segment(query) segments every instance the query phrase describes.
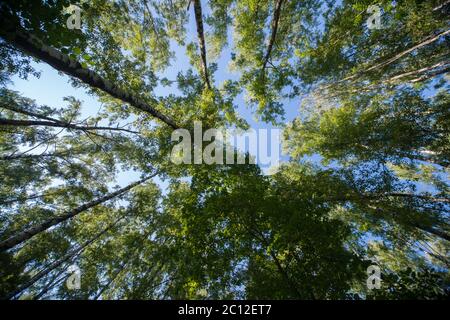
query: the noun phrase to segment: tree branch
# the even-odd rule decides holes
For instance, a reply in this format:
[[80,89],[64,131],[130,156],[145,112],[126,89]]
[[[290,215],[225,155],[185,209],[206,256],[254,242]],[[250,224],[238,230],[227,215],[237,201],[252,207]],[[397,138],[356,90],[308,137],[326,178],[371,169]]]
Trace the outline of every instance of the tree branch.
[[53,226],[57,225],[77,215],[82,212],[86,211],[98,205],[114,198],[143,183],[153,177],[157,175],[157,172],[136,182],[132,183],[127,186],[116,191],[108,194],[104,196],[82,205],[61,215],[49,219],[41,223],[31,227],[1,242],[0,243],[0,252],[5,251],[31,238],[37,234],[46,230]]
[[92,87],[97,88],[126,103],[128,103],[134,107],[143,111],[162,121],[174,129],[178,128],[175,122],[170,118],[161,113],[135,95],[123,90],[106,79],[103,78],[95,72],[82,66],[80,62],[72,58],[56,49],[45,44],[39,39],[33,35],[23,30],[19,29],[6,30],[2,29],[0,35],[8,42],[18,49],[52,66],[57,70],[65,73],[78,79]]
[[84,249],[95,241],[117,224],[117,223],[125,218],[125,216],[123,216],[110,225],[99,233],[93,238],[83,243],[81,246],[69,251],[66,255],[50,264],[50,265],[36,274],[23,284],[18,287],[17,289],[9,293],[4,297],[1,298],[5,300],[10,299],[22,292],[26,289],[58,267],[65,262],[71,259],[75,256],[81,254],[84,250]]
[[82,130],[80,131],[98,130],[121,131],[135,134],[139,134],[139,132],[121,128],[110,127],[94,126],[81,126],[73,124],[67,122],[63,122],[55,119],[52,121],[47,121],[25,120],[20,120],[0,118],[0,126],[41,126],[58,127],[71,129]]
[[267,45],[267,50],[266,54],[264,58],[262,70],[264,71],[266,68],[267,64],[269,61],[270,57],[276,38],[280,16],[282,4],[283,4],[283,0],[276,0],[273,19],[272,18],[271,27],[271,35],[268,46]]
[[202,16],[202,10],[200,0],[191,0],[194,4],[194,12],[196,21],[198,41],[199,41],[200,52],[202,63],[202,65],[204,80],[208,89],[211,89],[208,70],[207,66],[206,53],[206,48],[205,43],[203,23]]

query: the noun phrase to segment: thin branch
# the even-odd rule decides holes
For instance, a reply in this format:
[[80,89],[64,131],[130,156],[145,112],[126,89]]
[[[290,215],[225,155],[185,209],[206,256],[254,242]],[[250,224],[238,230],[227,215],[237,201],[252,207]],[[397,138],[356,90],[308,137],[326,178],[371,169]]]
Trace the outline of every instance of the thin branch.
[[126,91],[120,88],[94,71],[83,67],[80,62],[74,59],[54,48],[47,45],[35,36],[16,26],[10,26],[9,30],[1,29],[0,34],[4,39],[18,49],[40,60],[49,64],[57,70],[65,73],[78,79],[94,88],[99,89],[122,101],[159,119],[174,129],[178,128],[175,122],[169,117],[163,114],[134,94]]
[[436,41],[442,37],[450,33],[450,29],[445,30],[439,33],[428,37],[419,43],[403,51],[384,61],[376,64],[364,70],[358,72],[337,82],[341,82],[353,79],[360,75],[368,72],[375,69],[380,69],[389,65],[398,60],[404,56],[420,48],[430,44]]
[[283,0],[276,0],[273,19],[272,18],[271,27],[271,36],[267,47],[267,51],[265,56],[264,58],[262,70],[264,71],[269,61],[272,50],[275,43],[278,28],[281,10],[282,4],[283,4]]
[[50,273],[52,271],[67,261],[71,260],[74,256],[79,255],[85,250],[85,248],[94,242],[113,227],[120,221],[126,217],[124,215],[99,233],[93,238],[85,242],[80,246],[70,251],[60,259],[55,261],[32,277],[13,291],[7,294],[1,299],[7,300],[12,298],[16,296]]
[[131,133],[135,134],[139,134],[139,132],[126,129],[112,127],[94,126],[81,126],[73,124],[67,122],[63,122],[55,119],[51,121],[33,120],[21,120],[0,118],[0,126],[40,126],[57,127],[73,129],[84,131],[95,130],[100,130],[119,131]]
[[116,191],[94,200],[84,204],[72,210],[68,211],[61,215],[48,219],[43,222],[29,228],[5,240],[0,242],[0,252],[8,250],[21,243],[48,229],[53,226],[57,225],[67,220],[72,218],[80,213],[88,210],[98,205],[114,198],[125,193],[131,189],[143,183],[153,177],[157,175],[157,171],[156,173],[144,178]]
[[447,2],[442,3],[442,4],[437,6],[432,9],[433,12],[436,11],[440,10],[449,4],[450,4],[450,0],[445,1]]

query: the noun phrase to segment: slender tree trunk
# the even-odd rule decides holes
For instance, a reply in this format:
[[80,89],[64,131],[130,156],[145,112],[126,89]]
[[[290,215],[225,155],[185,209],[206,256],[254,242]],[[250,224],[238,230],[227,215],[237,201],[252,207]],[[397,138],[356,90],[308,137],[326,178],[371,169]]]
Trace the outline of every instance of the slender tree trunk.
[[[111,285],[123,271],[127,266],[130,262],[131,255],[129,254],[126,256],[127,260],[127,261],[120,266],[118,270],[101,289],[94,297],[93,300],[98,300],[100,297]],[[148,233],[145,233],[143,238],[146,239],[150,233],[151,232],[146,232]],[[133,254],[134,254],[139,250],[135,250],[134,252],[133,250]]]
[[273,251],[271,249],[270,254],[270,255],[273,259],[279,272],[285,280],[288,285],[291,289],[297,296],[299,298],[302,296],[299,291],[297,287],[291,280],[288,274],[284,268],[282,267],[280,262]]
[[[42,298],[42,296],[43,296],[50,291],[50,290],[59,285],[65,280],[66,280],[66,277],[61,277],[61,278],[51,284],[38,294],[37,296],[33,297],[33,300],[38,300]],[[65,271],[64,269],[63,271]]]
[[41,121],[31,120],[22,120],[8,119],[0,118],[0,126],[39,126],[58,127],[63,128],[74,129],[83,131],[96,130],[100,130],[119,131],[137,134],[138,132],[126,129],[120,128],[111,127],[93,126],[81,126],[64,122],[58,120],[52,121],[45,121],[39,120]]
[[[131,255],[129,252],[126,256],[127,261],[120,266],[118,270],[101,289],[94,297],[93,300],[98,300],[100,297],[111,285],[123,271],[127,267],[131,260],[132,256],[139,253],[139,247],[138,249],[133,251]],[[150,235],[151,231],[149,231],[144,234],[143,239],[144,241]]]
[[5,251],[12,248],[17,245],[31,238],[37,234],[46,230],[49,228],[69,219],[85,211],[98,205],[114,198],[128,191],[134,187],[141,184],[156,175],[156,172],[155,174],[128,185],[125,187],[97,199],[82,205],[74,209],[56,217],[47,220],[41,223],[31,227],[1,242],[0,243],[0,252]]
[[[317,300],[316,296],[313,289],[312,285],[307,284],[306,286],[308,289],[311,300]],[[293,254],[294,258],[299,265],[300,265],[303,263],[295,252]]]
[[370,200],[374,200],[381,199],[389,197],[400,197],[414,199],[419,199],[426,200],[431,202],[446,203],[450,203],[450,198],[440,198],[431,196],[423,195],[419,195],[410,193],[392,192],[387,193],[373,194],[363,194],[347,197],[327,199],[324,201],[342,201],[363,200],[365,199]]
[[450,241],[450,235],[447,233],[441,230],[436,229],[431,227],[418,224],[411,224],[416,228],[431,234],[445,240]]
[[[67,266],[63,267],[55,276],[39,293],[33,297],[33,300],[38,300],[43,296],[50,290],[63,281],[66,277],[63,277],[58,280],[58,277],[62,275],[66,271],[69,266],[68,264]],[[69,263],[71,259],[72,260],[74,259],[79,255],[76,255],[68,261],[66,262]]]
[[[412,194],[406,193],[392,192],[394,193],[376,194],[370,194],[362,195],[351,197],[331,199],[331,201],[347,201],[368,199],[369,200],[379,199],[387,197],[404,197],[414,199],[422,199],[434,202],[450,203],[450,200],[447,198],[436,198],[431,196],[419,195]],[[434,235],[440,238],[445,240],[450,241],[450,235],[444,231],[431,227],[416,223],[409,223],[407,224],[418,229]],[[386,212],[386,210],[382,208],[377,207],[374,209]]]
[[2,297],[2,300],[10,299],[16,296],[31,286],[36,282],[44,277],[65,262],[70,260],[75,256],[81,254],[87,246],[88,246],[98,239],[113,227],[120,221],[126,217],[124,216],[117,220],[95,236],[95,237],[89,240],[84,243],[79,247],[73,250],[72,250],[60,259],[53,262],[47,267],[36,274],[30,279],[18,288],[12,292],[8,293],[5,297]]
[[450,4],[450,0],[448,0],[443,3],[435,7],[434,7],[432,11],[436,11],[440,10],[446,6]]
[[[428,226],[419,223],[411,222],[401,222],[404,224],[408,226],[416,228],[422,231],[424,231],[435,236],[445,240],[450,241],[450,235],[444,231]],[[376,211],[377,210],[384,212],[389,213],[388,211],[382,208],[376,207]],[[395,217],[395,213],[391,213],[393,217]]]
[[450,199],[448,198],[439,198],[431,196],[422,195],[418,195],[414,194],[406,193],[392,192],[394,193],[388,193],[384,195],[387,196],[402,197],[411,198],[415,199],[414,198],[426,200],[433,202],[439,202],[450,203]]
[[429,72],[426,74],[416,78],[415,78],[409,81],[412,83],[415,83],[420,82],[436,77],[436,76],[448,73],[450,70],[450,66],[447,66],[447,67]]
[[450,264],[449,260],[448,260],[444,257],[442,256],[431,252],[427,252],[428,254],[438,260],[443,263],[448,267],[446,268],[450,268]]
[[131,93],[125,91],[112,83],[95,72],[82,66],[80,62],[72,58],[56,49],[45,44],[38,38],[22,29],[11,27],[3,29],[3,24],[0,31],[0,35],[9,43],[20,50],[52,66],[57,70],[65,73],[78,79],[94,88],[97,88],[126,103],[128,103],[134,107],[148,113],[154,117],[159,119],[174,129],[178,128],[175,122],[170,118],[161,113],[137,96]]
[[[424,76],[431,77],[429,76],[433,74],[433,76],[438,75],[444,73],[448,70],[448,67],[444,68],[439,67],[447,66],[449,62],[439,62],[437,64],[408,72],[405,72],[392,77],[383,81],[384,82],[389,83],[397,81],[397,80],[408,76],[422,74],[422,73],[426,73],[426,75],[422,76],[423,78]],[[411,82],[418,82],[419,80],[412,79]],[[439,68],[440,69],[436,70],[433,70],[437,68]],[[415,79],[419,79],[422,77],[418,78]]]
[[54,194],[52,193],[46,193],[48,194],[43,193],[41,194],[32,194],[23,198],[19,197],[14,198],[1,201],[0,200],[0,205],[7,205],[15,202],[19,202],[19,201],[23,202],[40,198],[44,196]]
[[[160,40],[160,38],[158,30],[156,26],[155,19],[154,19],[151,11],[147,0],[144,0],[145,9],[146,9],[149,17],[150,22],[152,26],[153,32],[157,42],[159,46],[163,45]],[[144,11],[144,23],[146,20],[145,10]]]
[[194,12],[196,21],[197,33],[199,43],[200,53],[201,57],[204,80],[206,84],[208,89],[211,89],[207,64],[206,55],[206,50],[204,32],[203,22],[202,11],[200,0],[192,0],[194,7]]
[[267,51],[263,61],[263,72],[266,67],[268,62],[269,61],[272,50],[275,43],[280,17],[281,9],[283,2],[283,0],[276,0],[273,18],[271,24],[271,34],[268,46],[267,47]]
[[[273,250],[270,250],[269,253],[273,260],[280,274],[284,279],[286,283],[290,288],[297,296],[299,298],[302,296],[296,285],[292,282],[287,272],[282,266],[275,253]],[[260,240],[266,248],[269,248],[269,244],[261,231],[252,229],[247,227],[247,229],[255,238]]]
[[400,197],[414,199],[420,199],[429,201],[433,202],[437,202],[450,203],[450,199],[446,198],[439,198],[431,196],[414,194],[410,193],[394,192],[387,192],[389,193],[371,194],[364,194],[360,196],[360,198],[365,199],[379,199],[389,197]]
[[386,60],[382,62],[376,64],[372,66],[353,75],[347,77],[337,82],[341,82],[356,78],[358,76],[369,71],[382,68],[389,65],[415,50],[437,41],[440,38],[450,33],[450,29],[449,29],[436,34],[438,35],[433,35],[427,38],[421,42],[405,50]]
[[33,154],[28,154],[24,153],[20,154],[14,154],[6,156],[0,156],[0,161],[6,161],[22,159],[29,159],[50,158],[55,157],[62,158],[71,155],[75,155],[79,154],[83,152],[83,150],[68,150],[64,151],[51,153]]
[[127,261],[127,262],[121,265],[119,269],[114,275],[115,276],[111,277],[107,283],[101,289],[93,299],[94,300],[98,300],[100,297],[111,285],[123,271],[126,267],[128,265],[129,261]]
[[418,155],[411,156],[411,159],[418,160],[422,161],[427,162],[441,166],[445,168],[449,168],[450,166],[450,161],[442,160],[431,157],[433,156],[428,156],[420,155],[416,154]]

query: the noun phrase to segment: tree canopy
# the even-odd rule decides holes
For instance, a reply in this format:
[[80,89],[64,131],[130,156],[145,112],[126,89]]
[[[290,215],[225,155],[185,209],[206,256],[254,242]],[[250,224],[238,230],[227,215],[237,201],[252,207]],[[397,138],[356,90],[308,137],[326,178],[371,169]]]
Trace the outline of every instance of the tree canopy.
[[[330,0],[156,0],[0,1],[0,299],[445,299],[450,293],[450,98],[449,91],[450,5],[448,1]],[[267,173],[257,164],[174,164],[171,159],[174,129],[194,130],[194,122],[201,122],[204,128],[248,129],[253,122],[282,128],[284,161]],[[13,80],[40,77],[39,62],[67,76],[76,93],[82,90],[102,103],[98,112],[75,96],[64,97],[64,105],[44,105],[14,89]],[[368,267],[374,265],[381,269],[381,288],[367,288]],[[65,284],[73,264],[80,268],[81,286],[74,291]],[[381,13],[380,28],[368,28],[369,6],[377,5]],[[68,22],[79,12],[80,28],[68,28]],[[138,179],[118,179],[132,171]],[[177,76],[170,78],[167,71],[175,69]],[[246,108],[253,118],[242,116]],[[95,115],[85,118],[85,109]]]

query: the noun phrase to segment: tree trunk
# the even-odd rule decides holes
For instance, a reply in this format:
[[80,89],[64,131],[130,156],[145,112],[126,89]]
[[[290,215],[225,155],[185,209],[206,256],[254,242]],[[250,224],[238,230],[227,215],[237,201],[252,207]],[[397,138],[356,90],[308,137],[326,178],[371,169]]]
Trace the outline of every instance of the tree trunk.
[[92,126],[81,126],[57,120],[51,121],[21,120],[0,118],[0,126],[44,126],[64,128],[80,130],[83,131],[98,130],[121,131],[131,133],[138,134],[138,132],[126,129],[112,127]]
[[51,153],[33,154],[28,154],[24,153],[18,154],[14,154],[6,156],[0,156],[0,161],[7,161],[21,159],[31,159],[48,158],[55,157],[62,158],[67,156],[80,154],[85,151],[83,150],[66,150],[64,151]]
[[[291,280],[287,272],[282,266],[279,260],[276,256],[276,253],[271,249],[269,252],[269,254],[272,258],[280,274],[286,282],[286,283],[290,288],[297,296],[298,299],[302,296],[297,287]],[[267,248],[271,247],[270,246],[266,239],[261,231],[257,230],[254,230],[250,228],[247,228],[250,234],[251,234],[257,239],[261,241],[263,245]],[[313,301],[314,300],[314,296],[312,296]]]
[[277,0],[275,4],[274,15],[271,24],[271,35],[267,49],[266,55],[265,55],[263,63],[263,72],[270,58],[270,57],[276,38],[280,16],[282,4],[283,4],[283,0]]
[[444,239],[448,241],[450,241],[450,235],[445,232],[441,230],[436,229],[431,227],[418,224],[413,224],[413,226],[421,230],[434,235],[442,239]]
[[[69,266],[68,264],[67,266],[63,267],[54,277],[37,295],[33,296],[33,300],[38,300],[43,296],[50,290],[60,283],[67,278],[65,276],[59,279],[57,278],[59,277],[65,272]],[[75,255],[74,258],[75,258],[79,255]],[[69,261],[71,260],[73,259],[69,259]]]
[[126,267],[127,266],[129,261],[125,262],[127,263],[122,264],[118,270],[114,275],[114,276],[109,279],[109,280],[94,297],[93,300],[98,300],[102,294],[106,291],[122,272]]
[[150,176],[133,183],[123,188],[111,193],[92,201],[82,205],[64,214],[47,220],[41,223],[31,227],[1,242],[0,243],[0,252],[5,251],[31,238],[37,234],[46,230],[49,228],[69,219],[89,209],[107,201],[116,197],[128,191],[134,187],[141,184],[156,175],[156,173]]
[[353,75],[347,77],[337,82],[341,82],[353,79],[362,74],[375,69],[379,69],[389,65],[406,55],[415,50],[432,43],[436,41],[440,38],[450,33],[450,30],[446,30],[441,32],[436,35],[432,35],[421,42],[405,50],[386,60],[380,63],[374,65]]
[[414,199],[419,199],[426,200],[432,202],[437,202],[450,203],[450,199],[446,198],[439,198],[431,196],[414,194],[410,193],[394,192],[387,192],[389,193],[371,194],[367,194],[361,195],[362,200],[363,199],[377,199],[389,197],[400,197]]
[[200,0],[193,0],[194,6],[194,11],[196,22],[198,41],[199,39],[200,56],[201,54],[202,65],[204,80],[206,84],[208,89],[211,89],[208,70],[207,66],[206,53],[206,48],[205,43],[203,23],[202,16],[202,9],[201,5]]
[[[417,82],[420,81],[416,79],[426,79],[423,77],[430,78],[431,76],[435,76],[444,73],[448,71],[448,62],[440,62],[434,65],[411,71],[402,73],[385,80],[383,82],[387,83],[391,83],[397,81],[397,80],[408,76],[421,74],[424,73],[426,74],[422,76],[411,80],[409,81],[413,82]],[[440,68],[443,67],[445,68]]]
[[[445,240],[450,241],[450,235],[445,232],[446,231],[439,230],[430,226],[427,226],[419,223],[411,222],[403,222],[405,225],[416,228],[422,231],[424,231]],[[378,207],[375,209],[389,213],[384,209]],[[391,213],[393,217],[394,215],[395,217],[395,213]]]
[[135,95],[123,90],[95,72],[82,66],[80,62],[72,58],[56,49],[45,44],[39,39],[33,35],[21,29],[12,27],[8,30],[0,29],[0,35],[8,42],[20,50],[40,60],[49,64],[57,70],[65,73],[78,79],[94,88],[97,88],[126,103],[128,103],[134,107],[143,111],[159,119],[176,130],[178,127],[174,121],[161,113]]
[[28,288],[36,282],[44,277],[65,262],[68,261],[76,255],[81,254],[87,246],[91,244],[99,238],[113,227],[120,221],[126,217],[124,216],[117,220],[95,236],[95,237],[87,241],[82,245],[76,249],[72,250],[60,259],[52,263],[47,267],[39,272],[26,282],[14,291],[9,293],[4,297],[2,297],[2,300],[6,300],[10,299],[19,294]]

